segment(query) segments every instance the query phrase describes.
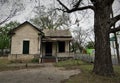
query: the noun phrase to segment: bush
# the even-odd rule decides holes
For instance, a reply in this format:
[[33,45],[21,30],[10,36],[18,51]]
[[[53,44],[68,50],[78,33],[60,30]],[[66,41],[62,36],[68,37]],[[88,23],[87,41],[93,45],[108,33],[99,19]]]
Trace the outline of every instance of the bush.
[[12,60],[9,62],[14,63],[24,63],[24,61],[22,60]]
[[35,58],[30,61],[33,63],[39,63],[39,58]]

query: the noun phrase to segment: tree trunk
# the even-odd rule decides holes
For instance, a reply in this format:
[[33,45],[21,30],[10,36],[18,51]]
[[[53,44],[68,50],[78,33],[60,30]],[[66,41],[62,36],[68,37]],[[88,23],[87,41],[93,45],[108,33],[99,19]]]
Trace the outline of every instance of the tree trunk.
[[109,5],[105,6],[107,5],[103,3],[105,2],[101,3],[100,2],[93,5],[95,5],[95,14],[94,19],[95,19],[94,23],[95,22],[94,26],[95,40],[95,58],[93,72],[96,74],[100,75],[109,76],[114,74],[112,63],[111,57],[110,44],[109,33],[110,29],[109,22],[108,22],[110,19],[110,11],[111,5]]
[[5,55],[4,54],[4,49],[2,47],[1,52],[1,56]]

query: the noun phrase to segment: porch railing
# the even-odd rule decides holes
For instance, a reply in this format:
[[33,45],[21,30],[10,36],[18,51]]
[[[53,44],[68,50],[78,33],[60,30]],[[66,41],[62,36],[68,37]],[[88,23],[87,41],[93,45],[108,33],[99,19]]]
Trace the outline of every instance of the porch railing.
[[74,53],[72,52],[67,52],[59,53],[58,51],[57,56],[58,57],[74,57]]

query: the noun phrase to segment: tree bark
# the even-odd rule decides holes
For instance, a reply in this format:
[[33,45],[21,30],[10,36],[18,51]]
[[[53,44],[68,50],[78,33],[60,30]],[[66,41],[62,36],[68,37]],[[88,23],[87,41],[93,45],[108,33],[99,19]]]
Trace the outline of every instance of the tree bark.
[[95,74],[107,76],[115,74],[114,73],[112,63],[111,56],[109,36],[110,26],[109,22],[110,18],[110,11],[111,5],[107,5],[103,3],[105,2],[99,2],[95,4],[94,3],[95,8],[94,13],[95,11],[94,22],[95,24],[94,25],[95,41],[95,58],[93,71]]

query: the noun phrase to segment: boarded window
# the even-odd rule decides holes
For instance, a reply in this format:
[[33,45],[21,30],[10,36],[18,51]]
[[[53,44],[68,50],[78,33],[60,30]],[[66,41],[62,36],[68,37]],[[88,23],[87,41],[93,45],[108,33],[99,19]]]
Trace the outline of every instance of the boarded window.
[[60,52],[65,52],[65,42],[63,41],[59,42],[58,41],[59,51]]
[[29,41],[23,41],[23,54],[29,54]]

